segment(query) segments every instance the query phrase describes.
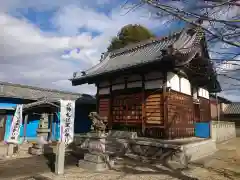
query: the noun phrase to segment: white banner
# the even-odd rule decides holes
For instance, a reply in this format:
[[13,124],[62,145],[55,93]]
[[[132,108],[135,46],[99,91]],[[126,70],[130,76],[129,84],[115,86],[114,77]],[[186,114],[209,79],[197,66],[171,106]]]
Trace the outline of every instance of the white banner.
[[20,128],[22,124],[22,113],[23,105],[17,105],[16,108],[13,119],[12,118],[11,126],[8,139],[7,142],[10,143],[18,144],[19,142]]
[[67,100],[60,100],[60,136],[61,142],[65,142],[65,144],[69,145],[72,141],[73,143],[74,135],[74,128],[75,110],[75,101]]

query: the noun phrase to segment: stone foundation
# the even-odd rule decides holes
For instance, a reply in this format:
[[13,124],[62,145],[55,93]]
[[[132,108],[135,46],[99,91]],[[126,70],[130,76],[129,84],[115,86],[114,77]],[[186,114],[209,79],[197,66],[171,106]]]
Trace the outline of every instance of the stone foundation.
[[37,144],[33,144],[33,146],[29,148],[29,153],[33,155],[40,155],[44,153],[44,150],[42,145]]
[[84,155],[84,160],[79,160],[78,165],[79,167],[90,170],[97,171],[103,171],[108,169],[112,167],[114,163],[112,162],[114,161],[110,161],[109,156],[105,154],[97,154],[91,153],[87,153],[85,154]]
[[[106,138],[99,137],[93,136],[91,138],[87,137],[78,137],[77,143],[88,147],[89,153],[84,154],[84,160],[79,160],[79,166],[85,168],[97,171],[99,171],[107,169],[109,164],[113,165],[112,159],[116,160],[118,157],[123,157],[124,155],[131,156],[135,156],[139,159],[152,160],[166,160],[166,159],[170,161],[179,162],[183,165],[187,165],[189,162],[197,160],[211,155],[217,151],[216,142],[210,139],[194,138],[190,138],[171,140],[164,140],[145,138],[141,138],[135,137],[135,133],[114,132],[110,132]],[[108,155],[112,155],[110,160]],[[98,151],[100,147],[101,151]],[[117,161],[114,163],[117,164]],[[82,140],[85,139],[85,141]]]
[[89,152],[84,154],[84,158],[83,160],[79,160],[78,165],[79,167],[90,170],[99,171],[103,171],[110,168],[113,164],[113,163],[114,162],[110,161],[109,156],[106,151],[106,135],[104,134],[89,133],[88,132],[87,137],[83,143],[81,144],[81,148],[88,150],[88,151]]
[[184,154],[189,160],[190,162],[193,161],[203,158],[207,156],[209,156],[213,154],[217,151],[216,142],[214,140],[210,139],[209,140],[205,140],[200,142],[193,143],[185,145],[182,146],[182,155]]

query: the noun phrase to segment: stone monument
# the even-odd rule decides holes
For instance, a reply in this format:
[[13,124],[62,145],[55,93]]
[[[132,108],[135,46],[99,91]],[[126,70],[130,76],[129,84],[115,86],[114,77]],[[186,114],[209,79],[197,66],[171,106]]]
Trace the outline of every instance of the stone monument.
[[79,160],[78,165],[83,168],[96,171],[103,171],[110,168],[112,165],[113,167],[113,161],[110,161],[109,156],[107,153],[106,148],[106,136],[107,136],[105,132],[106,126],[103,121],[100,117],[96,112],[91,112],[89,116],[92,121],[92,128],[93,132],[88,133],[87,136],[86,140],[84,142],[81,146],[81,148],[89,150],[88,151],[88,152],[84,154],[84,158],[83,160]]
[[47,138],[50,131],[49,127],[48,126],[48,115],[47,113],[43,113],[41,116],[39,124],[37,131],[37,139],[38,137],[37,143],[33,144],[33,145],[29,150],[31,154],[38,155],[42,154],[44,149],[44,145],[47,144]]

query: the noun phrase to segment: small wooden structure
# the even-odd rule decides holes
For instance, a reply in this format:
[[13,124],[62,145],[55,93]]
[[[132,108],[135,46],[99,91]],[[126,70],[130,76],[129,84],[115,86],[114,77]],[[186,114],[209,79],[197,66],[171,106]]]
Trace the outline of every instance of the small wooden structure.
[[[45,98],[44,98],[40,100],[32,103],[26,104],[23,105],[24,120],[23,125],[24,126],[23,131],[23,136],[24,140],[27,140],[27,126],[29,119],[29,115],[33,115],[35,114],[39,116],[43,114],[47,114],[48,124],[49,127],[48,127],[44,129],[49,129],[49,133],[48,140],[54,140],[58,138],[56,132],[56,127],[52,127],[57,125],[56,124],[58,123],[54,122],[57,118],[57,113],[58,113],[60,108],[59,101],[57,100],[52,100]],[[38,131],[38,129],[30,129],[33,130]],[[54,130],[54,136],[56,137],[52,137],[53,133]],[[39,120],[39,123],[41,123],[41,120]],[[37,135],[35,138],[36,138],[37,141]]]
[[[16,105],[19,104],[27,104],[35,102],[40,100],[44,98],[51,99],[63,99],[80,100],[84,102],[86,104],[92,104],[96,103],[91,101],[96,98],[90,96],[87,98],[88,95],[63,91],[56,90],[30,86],[26,85],[9,83],[10,82],[4,82],[0,81],[0,142],[7,138],[10,127],[15,110]],[[28,124],[28,133],[32,136],[33,133],[30,133],[35,131],[36,126],[35,126],[39,121],[39,119],[34,119],[36,118],[32,116],[28,118],[31,122],[35,122],[32,124]],[[94,107],[91,109],[94,110]],[[81,114],[82,112],[78,113]],[[20,136],[22,136],[22,133],[21,134]],[[87,115],[84,116],[87,117]]]
[[185,29],[168,37],[152,39],[125,47],[116,51],[104,53],[101,58],[100,63],[88,70],[80,73],[76,72],[71,80],[73,85],[78,85],[86,83],[97,85],[97,107],[99,115],[104,118],[109,129],[119,129],[123,128],[130,131],[136,131],[145,136],[166,138],[170,139],[174,138],[185,137],[194,135],[194,122],[205,122],[211,120],[210,109],[209,92],[216,92],[221,90],[207,52],[205,39],[202,29],[195,27],[186,27]]

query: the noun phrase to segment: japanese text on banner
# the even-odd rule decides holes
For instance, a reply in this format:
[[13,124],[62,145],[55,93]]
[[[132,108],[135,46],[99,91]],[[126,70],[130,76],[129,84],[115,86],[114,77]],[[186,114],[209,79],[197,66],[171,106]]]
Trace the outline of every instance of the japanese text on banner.
[[60,118],[61,136],[61,141],[65,143],[66,144],[71,144],[69,143],[73,142],[74,134],[74,127],[75,109],[75,101],[65,100],[61,100]]
[[20,128],[22,124],[22,113],[23,105],[17,105],[14,115],[14,116],[12,120],[10,131],[8,140],[6,141],[9,143],[15,143],[15,144],[19,143]]

